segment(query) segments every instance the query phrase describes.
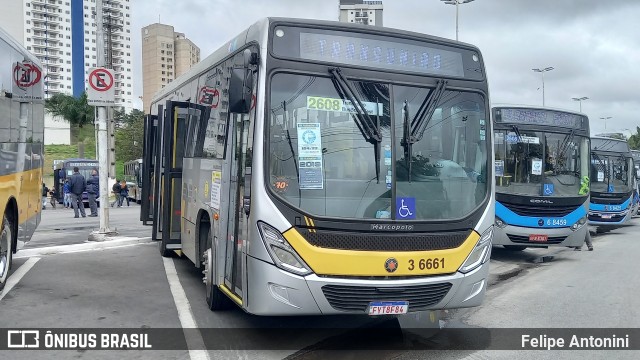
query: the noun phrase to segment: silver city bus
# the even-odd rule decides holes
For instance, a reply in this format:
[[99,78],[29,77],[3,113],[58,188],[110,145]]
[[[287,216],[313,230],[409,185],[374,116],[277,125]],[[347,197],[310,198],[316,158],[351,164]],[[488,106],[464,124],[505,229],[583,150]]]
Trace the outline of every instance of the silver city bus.
[[589,206],[589,173],[590,151],[589,138],[590,134],[588,117],[583,114],[547,108],[518,106],[496,106],[491,110],[493,115],[496,188],[496,224],[494,245],[502,245],[509,250],[522,250],[528,247],[566,246],[571,247],[582,246],[587,234],[587,214]]
[[487,79],[480,51],[472,45],[400,30],[313,20],[270,18],[257,22],[156,94],[145,122],[144,162],[150,169],[143,174],[143,189],[152,188],[143,198],[141,220],[153,222],[152,237],[160,242],[160,252],[166,256],[177,250],[205,271],[206,299],[211,310],[223,308],[230,299],[249,313],[264,315],[342,314],[396,314],[433,309],[469,307],[481,304],[486,288],[494,218],[491,130]]
[[142,159],[134,159],[136,160],[131,160],[124,163],[124,180],[126,181],[129,192],[128,196],[130,200],[140,204],[141,200],[142,179],[143,167]]

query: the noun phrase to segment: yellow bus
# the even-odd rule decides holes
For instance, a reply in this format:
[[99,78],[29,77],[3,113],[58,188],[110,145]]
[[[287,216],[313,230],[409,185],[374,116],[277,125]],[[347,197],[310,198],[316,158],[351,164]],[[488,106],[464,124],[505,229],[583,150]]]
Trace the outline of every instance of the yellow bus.
[[0,235],[0,291],[4,288],[11,264],[12,255],[30,239],[40,221],[43,183],[42,179],[44,128],[44,93],[42,85],[43,76],[41,63],[0,27],[0,208],[2,212],[2,221]]

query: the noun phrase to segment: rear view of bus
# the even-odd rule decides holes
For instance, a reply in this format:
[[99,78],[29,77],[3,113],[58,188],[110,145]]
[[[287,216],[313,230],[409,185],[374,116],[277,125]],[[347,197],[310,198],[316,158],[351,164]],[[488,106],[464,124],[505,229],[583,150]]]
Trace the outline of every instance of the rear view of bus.
[[613,227],[626,223],[632,216],[634,184],[636,174],[632,154],[626,141],[604,137],[591,137],[591,201],[589,211],[589,224],[601,227]]
[[513,250],[522,250],[527,247],[566,246],[582,246],[586,236],[589,188],[589,120],[582,114],[536,107],[493,107],[496,190],[496,224],[494,244]]

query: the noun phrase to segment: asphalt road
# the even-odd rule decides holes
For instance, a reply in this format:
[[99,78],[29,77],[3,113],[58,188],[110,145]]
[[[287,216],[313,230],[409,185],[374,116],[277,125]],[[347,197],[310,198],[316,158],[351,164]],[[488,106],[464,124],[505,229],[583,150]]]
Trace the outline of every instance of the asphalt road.
[[[492,255],[489,288],[484,305],[479,308],[411,314],[397,319],[376,319],[360,316],[301,317],[260,317],[249,315],[237,308],[214,313],[207,309],[200,271],[184,258],[160,258],[156,243],[149,241],[150,228],[139,223],[139,206],[132,204],[130,208],[111,209],[111,224],[124,239],[101,243],[87,242],[88,233],[99,226],[96,218],[73,219],[72,209],[44,210],[42,223],[32,241],[14,260],[12,284],[0,296],[0,328],[166,328],[197,327],[199,331],[185,332],[187,344],[216,343],[216,337],[224,337],[246,345],[246,350],[188,351],[14,351],[0,353],[0,359],[47,359],[51,358],[88,359],[102,358],[173,359],[326,359],[405,359],[582,358],[637,358],[639,354],[630,352],[562,351],[489,351],[469,350],[477,339],[450,336],[439,328],[492,329],[496,328],[637,327],[640,321],[637,292],[640,282],[636,274],[635,258],[640,254],[637,229],[640,219],[632,221],[636,225],[619,229],[594,237],[595,252],[575,251],[562,248],[528,250],[513,253],[495,247]],[[293,349],[260,350],[260,344],[272,344],[280,333],[289,334],[286,328],[340,328],[340,331],[290,334],[296,345]],[[395,335],[388,338],[362,339],[362,328]],[[464,350],[410,351],[406,348],[438,349],[454,344]],[[337,351],[331,350],[375,347],[383,350]],[[248,334],[241,329],[267,329]],[[416,336],[415,329],[425,330]]]

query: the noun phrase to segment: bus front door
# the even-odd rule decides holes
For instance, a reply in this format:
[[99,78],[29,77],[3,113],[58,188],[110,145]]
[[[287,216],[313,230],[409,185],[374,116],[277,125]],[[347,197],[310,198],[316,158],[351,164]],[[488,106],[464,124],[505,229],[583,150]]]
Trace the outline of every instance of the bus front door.
[[153,220],[154,179],[155,163],[155,146],[157,134],[158,117],[154,115],[146,115],[144,121],[143,154],[143,158],[142,162],[146,171],[141,171],[141,185],[142,193],[140,198],[141,202],[140,220],[145,225]]
[[167,101],[161,118],[159,118],[157,130],[160,135],[156,138],[161,142],[156,146],[159,150],[155,160],[157,162],[155,175],[156,179],[155,183],[157,191],[154,192],[154,210],[153,214],[156,239],[161,241],[160,251],[163,256],[170,256],[173,251],[181,249],[181,236],[182,170],[185,145],[189,106],[189,102],[181,102]]

